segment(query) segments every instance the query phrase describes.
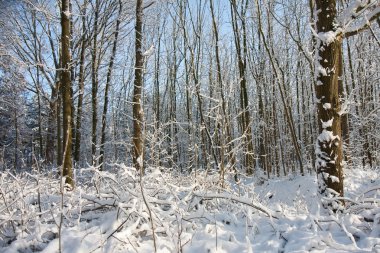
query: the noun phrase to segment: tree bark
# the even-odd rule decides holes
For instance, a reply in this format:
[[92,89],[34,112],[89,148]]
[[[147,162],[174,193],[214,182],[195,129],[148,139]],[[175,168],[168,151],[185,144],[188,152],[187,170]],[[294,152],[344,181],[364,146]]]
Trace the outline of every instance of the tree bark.
[[86,11],[87,1],[86,1],[81,14],[82,14],[82,30],[81,47],[79,67],[79,91],[77,107],[76,120],[76,126],[75,143],[74,160],[76,164],[80,161],[81,139],[81,132],[82,114],[83,106],[84,88],[85,66],[85,53],[87,44],[86,31],[86,21],[85,17],[86,15]]
[[63,159],[62,176],[65,177],[65,184],[69,185],[72,189],[74,187],[74,183],[72,163],[72,131],[71,122],[72,120],[71,115],[72,106],[70,68],[71,61],[70,48],[70,22],[69,18],[70,14],[69,9],[70,0],[62,0],[61,20],[61,24],[62,30],[61,36],[62,54],[62,70],[61,75],[62,85],[61,89],[63,101],[63,140],[64,146]]
[[335,201],[325,200],[328,198],[343,197],[343,183],[342,150],[343,146],[342,142],[340,109],[339,86],[339,74],[342,62],[342,37],[338,37],[328,38],[336,30],[335,21],[337,15],[336,8],[336,0],[316,1],[315,16],[317,14],[316,31],[318,35],[316,39],[316,53],[315,70],[316,84],[315,88],[316,92],[318,116],[319,134],[316,145],[316,166],[318,181],[319,192],[322,197],[322,203],[324,207],[336,211],[342,208],[344,201]]
[[97,123],[98,119],[97,112],[97,108],[98,78],[98,72],[97,47],[98,49],[97,40],[98,27],[99,7],[99,0],[96,0],[95,8],[94,27],[93,49],[92,50],[92,87],[91,91],[92,95],[92,131],[91,138],[92,146],[91,153],[92,165],[96,165],[96,161],[97,131]]
[[[57,89],[59,90],[57,98],[57,114],[56,112],[57,119],[56,117],[57,123],[56,121],[57,129],[57,134],[56,132],[57,138],[57,166],[61,166],[63,161],[62,144],[62,125],[61,121],[62,121],[61,117],[62,109],[62,94],[61,88],[62,90],[61,78],[62,72],[63,71],[59,70],[58,75],[60,75],[59,79],[57,83]],[[62,59],[59,61],[61,62],[60,66],[62,66]],[[60,54],[61,59],[62,58],[62,54]]]
[[48,127],[46,135],[46,146],[45,155],[46,163],[48,166],[53,164],[54,162],[54,142],[55,124],[54,120],[57,116],[57,98],[59,91],[56,87],[52,89],[51,99],[49,102],[49,108],[48,123]]
[[144,136],[143,131],[144,117],[142,105],[142,98],[143,76],[144,58],[142,50],[143,30],[143,0],[137,0],[136,5],[136,13],[135,36],[135,78],[134,83],[133,106],[133,163],[135,167],[140,173],[144,173]]

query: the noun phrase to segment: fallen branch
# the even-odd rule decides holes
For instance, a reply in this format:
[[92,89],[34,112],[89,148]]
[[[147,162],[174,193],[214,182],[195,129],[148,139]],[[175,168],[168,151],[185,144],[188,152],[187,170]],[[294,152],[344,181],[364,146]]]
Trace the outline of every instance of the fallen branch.
[[251,207],[260,211],[264,213],[269,217],[273,218],[278,219],[278,218],[274,213],[273,211],[258,203],[253,203],[250,199],[239,197],[229,194],[206,194],[192,193],[196,196],[205,199],[216,198],[227,199],[232,200],[237,202]]

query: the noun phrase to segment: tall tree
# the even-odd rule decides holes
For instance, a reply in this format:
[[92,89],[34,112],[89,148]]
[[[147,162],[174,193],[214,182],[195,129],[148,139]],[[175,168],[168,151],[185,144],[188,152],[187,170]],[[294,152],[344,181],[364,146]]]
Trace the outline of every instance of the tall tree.
[[[248,98],[248,92],[246,72],[247,66],[247,58],[248,52],[247,41],[246,18],[246,14],[249,0],[242,1],[241,11],[238,10],[238,5],[236,0],[230,0],[231,8],[231,12],[232,24],[234,36],[234,40],[236,49],[236,53],[238,62],[239,79],[240,85],[240,105],[242,112],[240,119],[240,121],[242,128],[242,135],[244,136],[246,149],[245,152],[245,165],[247,174],[249,175],[253,174],[255,161],[254,158],[254,150],[252,134],[250,112]],[[239,27],[239,19],[241,24]]]
[[[342,161],[343,155],[342,128],[342,114],[340,100],[339,85],[343,85],[339,80],[342,74],[342,66],[343,62],[342,51],[342,38],[354,35],[370,26],[370,21],[376,20],[380,15],[380,10],[378,1],[373,0],[357,1],[348,6],[339,16],[337,13],[336,0],[317,0],[314,10],[314,15],[316,18],[315,60],[316,96],[318,104],[317,111],[318,109],[319,134],[316,145],[316,167],[318,176],[319,192],[323,196],[322,202],[325,207],[335,211],[339,210],[344,202],[342,201],[334,201],[328,198],[343,197],[343,165]],[[362,15],[366,10],[370,10],[366,15]],[[353,20],[357,23],[352,27]],[[361,19],[360,16],[366,16]]]
[[137,0],[136,5],[136,12],[135,35],[135,77],[134,82],[133,105],[133,163],[136,169],[143,173],[144,173],[144,168],[143,164],[144,160],[144,127],[143,129],[144,121],[144,117],[142,105],[142,97],[144,57],[142,49],[143,33],[143,0]]
[[62,176],[65,177],[65,183],[71,186],[69,187],[74,187],[74,183],[72,163],[72,130],[71,126],[72,118],[71,119],[72,112],[71,81],[70,74],[71,76],[70,66],[71,62],[70,45],[70,15],[71,15],[69,10],[70,0],[62,0],[61,19],[61,39],[62,53],[61,57],[62,61],[61,84],[62,85],[61,90],[63,101],[63,148],[64,146],[63,155]]
[[224,163],[224,156],[225,152],[224,147],[227,142],[227,148],[226,152],[228,156],[227,165],[234,168],[236,161],[235,155],[232,151],[232,136],[229,119],[227,104],[224,93],[221,62],[220,58],[219,39],[219,33],[217,25],[217,22],[214,11],[214,5],[213,0],[210,0],[210,9],[212,21],[212,25],[214,38],[214,45],[216,65],[217,69],[216,68],[217,74],[217,83],[219,87],[219,91],[221,100],[221,105],[222,123],[221,121],[222,129],[222,133],[220,137],[223,141],[220,145],[221,146],[220,163],[220,170],[221,178],[224,179],[225,168]]
[[91,150],[92,158],[92,164],[95,165],[96,163],[96,155],[97,135],[97,125],[98,117],[97,113],[98,107],[98,97],[97,99],[98,91],[98,61],[97,57],[98,51],[97,53],[98,45],[98,30],[99,8],[100,5],[99,0],[96,0],[95,6],[94,21],[94,27],[92,55],[92,87],[91,91],[92,95],[92,129],[91,138],[92,146]]
[[106,81],[105,91],[104,98],[104,102],[102,118],[101,142],[100,151],[100,158],[99,163],[100,163],[102,167],[100,168],[104,168],[104,156],[106,133],[106,124],[108,107],[109,97],[109,92],[111,80],[114,61],[116,54],[118,37],[122,11],[122,2],[123,1],[119,0],[119,5],[118,16],[116,22],[115,35],[114,37],[112,50],[110,60],[108,67]]
[[88,39],[86,37],[86,18],[87,0],[85,1],[81,10],[82,20],[82,33],[81,44],[79,64],[79,81],[78,79],[79,87],[79,92],[77,105],[76,122],[75,147],[74,156],[74,160],[77,164],[80,160],[81,140],[81,130],[82,118],[83,104],[85,76],[85,57],[86,47],[88,43]]
[[[315,74],[317,81],[315,88],[318,102],[318,109],[319,134],[316,145],[316,153],[317,157],[316,164],[317,174],[318,172],[319,193],[323,196],[330,198],[343,196],[343,178],[342,157],[341,118],[339,114],[340,109],[339,92],[338,93],[339,81],[338,70],[342,64],[340,55],[342,50],[341,43],[341,38],[329,37],[329,34],[334,34],[336,27],[334,23],[337,16],[336,5],[335,0],[324,1],[320,0],[316,2],[315,14],[317,15],[316,31],[319,36],[316,37],[316,59]],[[332,206],[333,210],[339,209],[339,204],[332,202],[327,202],[325,206]]]

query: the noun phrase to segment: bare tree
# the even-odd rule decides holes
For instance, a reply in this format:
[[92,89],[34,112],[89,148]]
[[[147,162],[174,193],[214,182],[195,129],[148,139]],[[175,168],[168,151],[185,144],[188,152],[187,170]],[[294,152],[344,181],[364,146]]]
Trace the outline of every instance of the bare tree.
[[98,55],[98,27],[99,11],[100,5],[99,0],[95,0],[94,21],[94,32],[93,36],[92,55],[92,87],[91,91],[92,97],[92,124],[91,143],[92,147],[91,152],[92,158],[92,164],[95,165],[96,163],[97,137],[97,126],[98,116],[97,112],[98,108],[98,68],[99,68],[98,64],[99,60],[97,59]]
[[81,44],[79,64],[79,76],[78,80],[79,86],[79,92],[77,104],[76,122],[75,127],[76,125],[75,142],[74,160],[77,164],[80,160],[81,138],[82,135],[81,132],[83,105],[84,90],[85,76],[85,65],[86,47],[88,44],[88,39],[86,36],[86,20],[87,0],[85,0],[81,10],[82,19],[82,33]]
[[[239,79],[240,87],[240,105],[242,112],[240,119],[241,124],[242,128],[242,134],[245,138],[245,144],[246,148],[245,153],[245,166],[247,174],[249,175],[253,174],[255,162],[254,157],[254,150],[252,134],[252,130],[250,112],[248,98],[248,92],[246,72],[247,68],[247,53],[248,55],[247,38],[246,15],[248,5],[248,1],[242,1],[241,11],[238,10],[238,5],[236,0],[230,1],[231,7],[231,14],[235,45],[236,49],[236,53],[238,62]],[[239,25],[239,20],[241,24]]]
[[123,5],[121,0],[118,1],[119,4],[118,15],[116,22],[115,33],[110,61],[108,67],[106,81],[104,100],[102,119],[101,139],[100,148],[100,158],[99,162],[101,165],[103,169],[104,167],[104,160],[105,162],[104,156],[106,133],[106,127],[107,115],[109,100],[109,92],[114,62],[116,56],[117,46],[118,37],[121,19],[122,9],[123,9]]

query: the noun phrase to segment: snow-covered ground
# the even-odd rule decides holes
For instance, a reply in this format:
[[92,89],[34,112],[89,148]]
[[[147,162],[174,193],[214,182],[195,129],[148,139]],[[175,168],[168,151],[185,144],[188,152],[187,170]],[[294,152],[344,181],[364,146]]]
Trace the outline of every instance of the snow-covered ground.
[[131,168],[121,165],[115,165],[113,172],[99,172],[95,169],[83,169],[77,172],[77,185],[74,191],[61,192],[60,181],[50,174],[26,174],[15,176],[7,172],[0,174],[0,252],[59,252],[59,247],[64,253],[101,252],[149,252],[183,252],[187,253],[230,252],[380,252],[380,176],[379,170],[352,169],[345,172],[346,209],[344,213],[329,215],[319,207],[315,175],[301,176],[290,176],[285,178],[266,180],[242,179],[237,185],[233,180],[233,175],[228,175],[223,185],[220,184],[219,175],[206,175],[198,172],[188,176],[179,175],[150,168],[140,184],[140,176]]

